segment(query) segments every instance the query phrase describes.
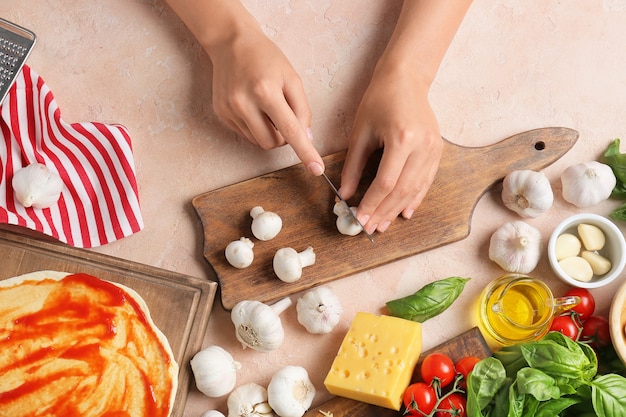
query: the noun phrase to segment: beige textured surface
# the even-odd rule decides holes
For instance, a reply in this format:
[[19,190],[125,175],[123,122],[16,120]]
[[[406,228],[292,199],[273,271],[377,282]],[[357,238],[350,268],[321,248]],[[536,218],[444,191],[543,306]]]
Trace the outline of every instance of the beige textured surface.
[[[202,232],[189,200],[195,195],[297,163],[289,148],[263,152],[227,131],[211,112],[211,63],[187,30],[161,1],[115,0],[94,2],[69,0],[20,2],[0,0],[0,15],[34,30],[40,38],[28,64],[45,79],[58,101],[66,121],[120,122],[129,128],[133,141],[145,229],[137,234],[96,250],[127,259],[209,279],[212,273],[202,256]],[[444,136],[455,143],[472,146],[490,144],[518,132],[544,126],[563,126],[580,130],[580,140],[566,156],[545,170],[554,188],[557,202],[547,214],[528,222],[539,228],[547,239],[552,228],[567,215],[580,211],[562,201],[558,176],[567,165],[598,157],[614,137],[626,137],[626,56],[621,53],[626,36],[622,25],[626,18],[626,0],[591,1],[574,4],[552,0],[476,0],[444,61],[430,96]],[[307,367],[318,390],[315,405],[330,397],[321,383],[355,311],[380,312],[386,300],[411,293],[430,280],[456,275],[474,278],[451,310],[423,325],[426,350],[472,326],[470,310],[483,285],[503,272],[487,259],[489,236],[501,223],[518,218],[502,206],[497,190],[484,196],[476,207],[470,236],[462,241],[330,284],[346,309],[342,322],[331,335],[311,336],[296,321],[294,307],[282,314],[287,340],[279,350],[264,355],[238,346],[228,314],[216,303],[204,343],[221,345],[243,364],[237,383],[255,382],[266,386],[274,371],[287,364]],[[267,34],[281,46],[303,78],[313,112],[313,128],[318,149],[324,155],[344,148],[354,112],[373,66],[393,26],[401,1],[368,2],[329,0],[314,2],[298,0],[244,1],[261,22]],[[226,414],[226,398],[208,399],[193,390],[185,414],[196,417],[214,407]],[[609,287],[594,291],[601,312],[607,314],[610,298],[624,278]],[[544,257],[534,275],[543,277],[556,293],[564,288],[552,274]],[[618,203],[605,202],[590,210],[604,215]]]

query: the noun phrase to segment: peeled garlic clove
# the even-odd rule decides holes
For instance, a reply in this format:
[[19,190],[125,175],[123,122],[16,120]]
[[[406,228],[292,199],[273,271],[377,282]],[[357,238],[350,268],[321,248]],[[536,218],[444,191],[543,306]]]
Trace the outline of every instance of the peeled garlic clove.
[[612,265],[610,261],[606,258],[599,254],[595,252],[587,251],[583,251],[580,256],[587,261],[590,265],[592,269],[594,274],[600,276],[605,274],[610,271]]
[[580,253],[581,247],[581,243],[579,239],[574,235],[569,233],[565,233],[558,236],[555,245],[555,254],[558,261],[567,258],[571,257],[576,256]]
[[64,185],[62,179],[56,172],[52,171],[45,165],[38,163],[33,163],[20,169],[13,174],[12,185],[17,201],[25,207],[33,207],[39,209],[47,208],[55,204],[59,198]]
[[579,281],[586,282],[590,281],[593,277],[593,271],[591,266],[588,261],[578,256],[574,256],[563,259],[559,261],[559,265],[567,275],[574,279]]
[[602,230],[598,227],[593,225],[581,223],[579,224],[577,229],[583,245],[587,251],[596,251],[600,250],[604,247],[606,240],[605,236]]

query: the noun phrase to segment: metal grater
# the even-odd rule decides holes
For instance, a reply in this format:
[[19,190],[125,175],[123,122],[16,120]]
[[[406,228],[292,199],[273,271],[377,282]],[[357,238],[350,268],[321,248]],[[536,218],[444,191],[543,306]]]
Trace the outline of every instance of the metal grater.
[[0,104],[1,104],[35,44],[36,40],[36,35],[31,31],[1,18],[0,19]]

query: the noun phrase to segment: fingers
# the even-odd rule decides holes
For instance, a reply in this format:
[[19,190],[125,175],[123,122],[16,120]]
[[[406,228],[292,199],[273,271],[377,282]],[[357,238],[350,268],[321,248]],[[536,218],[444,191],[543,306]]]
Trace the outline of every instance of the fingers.
[[[375,177],[361,200],[356,215],[369,233],[386,231],[399,214],[406,218],[411,218],[416,208],[420,205],[435,177],[443,148],[443,142],[439,137],[428,140],[421,138],[420,142],[423,146],[409,147],[407,143],[416,143],[416,139],[406,137],[401,140],[389,141],[385,148]],[[347,199],[355,192],[364,167],[364,162],[372,152],[367,147],[359,148],[355,146],[352,154],[347,157],[342,176],[342,182],[341,193]]]
[[288,83],[283,87],[284,99],[275,101],[269,104],[267,113],[282,137],[294,150],[297,155],[302,162],[312,174],[318,176],[322,174],[325,168],[323,160],[313,145],[312,141],[313,139],[312,132],[310,128],[311,120],[311,113],[305,93],[299,78]]

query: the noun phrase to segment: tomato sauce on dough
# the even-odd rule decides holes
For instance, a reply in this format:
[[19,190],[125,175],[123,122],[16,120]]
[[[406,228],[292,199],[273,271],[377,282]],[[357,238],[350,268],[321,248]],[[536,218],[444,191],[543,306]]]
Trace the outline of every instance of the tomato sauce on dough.
[[170,401],[174,387],[171,365],[172,359],[144,311],[135,299],[120,287],[87,274],[71,274],[60,280],[48,278],[23,282],[13,287],[0,287],[0,412],[0,416],[136,416],[167,417],[171,410]]

